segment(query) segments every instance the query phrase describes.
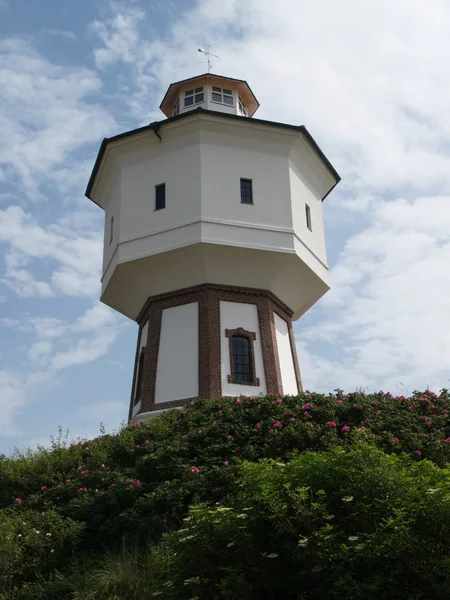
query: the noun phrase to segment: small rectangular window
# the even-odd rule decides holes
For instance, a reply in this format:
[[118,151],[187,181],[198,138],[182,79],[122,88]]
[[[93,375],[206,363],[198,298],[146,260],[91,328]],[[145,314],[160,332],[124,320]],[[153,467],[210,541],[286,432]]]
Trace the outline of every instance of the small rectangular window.
[[310,207],[306,204],[305,203],[306,215],[306,223],[309,230],[312,231],[311,216]]
[[110,225],[110,238],[109,243],[112,243],[113,239],[114,217],[115,216],[111,216]]
[[160,210],[165,208],[166,207],[166,203],[165,184],[160,184],[156,186],[155,187],[155,210]]
[[253,204],[252,181],[253,180],[247,179],[242,179],[241,177],[240,182],[241,203],[249,204]]
[[212,95],[212,100],[216,102],[221,102],[222,100],[222,95],[219,93],[213,92]]

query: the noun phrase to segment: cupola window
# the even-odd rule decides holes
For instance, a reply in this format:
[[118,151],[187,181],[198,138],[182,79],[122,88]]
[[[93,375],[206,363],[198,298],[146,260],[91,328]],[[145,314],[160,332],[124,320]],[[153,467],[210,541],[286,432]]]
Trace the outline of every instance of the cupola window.
[[203,86],[198,88],[192,89],[185,92],[184,103],[184,107],[190,106],[204,102],[204,95]]
[[212,91],[212,101],[232,106],[234,103],[233,99],[232,90],[213,86]]
[[248,115],[247,111],[240,97],[238,100],[238,107],[240,115],[243,116],[247,117]]

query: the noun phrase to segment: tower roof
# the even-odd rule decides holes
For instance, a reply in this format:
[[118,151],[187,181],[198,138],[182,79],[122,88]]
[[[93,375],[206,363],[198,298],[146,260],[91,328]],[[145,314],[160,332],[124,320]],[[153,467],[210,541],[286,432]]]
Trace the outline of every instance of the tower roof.
[[92,196],[92,191],[101,165],[104,159],[109,144],[121,139],[134,136],[146,131],[153,131],[160,138],[159,131],[164,125],[172,122],[186,119],[190,119],[202,114],[215,116],[215,118],[245,121],[256,126],[260,124],[282,129],[295,130],[307,140],[316,156],[334,178],[335,182],[323,197],[322,202],[339,182],[341,179],[339,175],[304,125],[295,125],[223,113],[219,113],[207,110],[200,107],[193,111],[182,114],[159,121],[154,122],[142,127],[108,138],[104,138],[98,153],[85,193],[86,197],[97,203]]
[[203,74],[173,83],[169,87],[161,103],[160,108],[166,117],[171,117],[173,113],[173,107],[180,90],[182,87],[192,83],[193,87],[200,86],[206,83],[223,87],[223,84],[233,84],[246,106],[250,118],[256,111],[260,105],[254,94],[246,81],[210,73]]

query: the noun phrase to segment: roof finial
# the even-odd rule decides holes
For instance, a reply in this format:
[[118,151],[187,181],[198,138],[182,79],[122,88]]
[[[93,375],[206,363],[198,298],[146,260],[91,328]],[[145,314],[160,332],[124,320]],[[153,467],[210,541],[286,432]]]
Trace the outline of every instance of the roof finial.
[[211,72],[212,68],[212,64],[211,57],[218,59],[216,60],[220,60],[220,58],[216,55],[210,52],[210,46],[208,43],[207,49],[208,50],[206,50],[201,47],[198,48],[198,51],[205,54],[207,56],[208,64],[208,72]]

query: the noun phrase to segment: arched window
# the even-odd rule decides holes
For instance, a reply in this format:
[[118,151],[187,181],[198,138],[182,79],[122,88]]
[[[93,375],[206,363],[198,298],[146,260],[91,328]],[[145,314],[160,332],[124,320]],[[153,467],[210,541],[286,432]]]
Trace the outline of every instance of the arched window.
[[139,357],[137,371],[136,389],[135,392],[134,405],[138,404],[141,399],[143,373],[144,369],[145,355],[146,347],[142,347]]
[[232,330],[227,329],[225,333],[229,339],[230,367],[231,373],[228,377],[228,382],[237,384],[259,386],[260,384],[259,380],[255,375],[255,364],[253,343],[256,338],[256,333],[247,331],[242,328]]

